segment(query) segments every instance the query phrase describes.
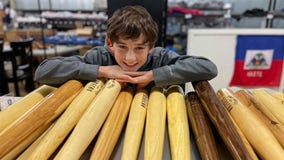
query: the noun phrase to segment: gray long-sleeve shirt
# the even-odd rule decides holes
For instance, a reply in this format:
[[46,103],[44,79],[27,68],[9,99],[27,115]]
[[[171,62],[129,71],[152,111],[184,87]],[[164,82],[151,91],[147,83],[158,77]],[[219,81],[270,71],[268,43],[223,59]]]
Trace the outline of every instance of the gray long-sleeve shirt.
[[[138,71],[146,71],[153,70],[154,80],[154,85],[159,86],[166,86],[174,84],[183,84],[183,83],[201,80],[209,80],[217,76],[217,68],[215,64],[209,60],[203,57],[199,57],[184,55],[181,56],[174,52],[165,49],[160,47],[156,47],[151,54],[148,55],[146,63]],[[62,84],[68,80],[72,79],[89,81],[97,79],[98,70],[99,66],[104,66],[117,65],[115,59],[111,53],[106,46],[98,46],[90,50],[83,56],[58,57],[44,60],[38,67],[35,73],[35,80],[41,83],[51,85],[58,85]]]

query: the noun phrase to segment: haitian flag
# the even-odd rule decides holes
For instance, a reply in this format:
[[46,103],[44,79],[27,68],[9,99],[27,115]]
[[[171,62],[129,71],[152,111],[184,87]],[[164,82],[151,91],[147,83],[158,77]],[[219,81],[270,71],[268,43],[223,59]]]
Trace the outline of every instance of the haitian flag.
[[283,64],[284,50],[284,36],[270,36],[260,35],[262,36],[254,35],[241,35],[237,37],[237,41],[235,62],[234,74],[229,86],[241,86],[254,87],[258,86],[273,87],[279,87],[282,75]]

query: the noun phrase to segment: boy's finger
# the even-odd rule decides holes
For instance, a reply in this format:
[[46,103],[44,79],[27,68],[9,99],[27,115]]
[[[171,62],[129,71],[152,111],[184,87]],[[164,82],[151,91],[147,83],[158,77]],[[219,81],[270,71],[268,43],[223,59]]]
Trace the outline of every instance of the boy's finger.
[[136,77],[134,76],[140,76],[145,74],[147,72],[142,71],[144,72],[125,72],[126,75],[132,76]]

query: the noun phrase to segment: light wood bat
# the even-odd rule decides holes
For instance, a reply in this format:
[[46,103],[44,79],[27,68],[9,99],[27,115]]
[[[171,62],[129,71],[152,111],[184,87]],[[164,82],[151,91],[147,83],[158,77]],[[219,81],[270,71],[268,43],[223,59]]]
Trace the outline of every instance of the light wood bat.
[[283,105],[284,103],[284,93],[280,92],[274,92],[276,93],[272,93],[272,96],[279,99]]
[[139,152],[145,124],[146,115],[148,103],[148,92],[144,89],[139,89],[136,93],[134,97],[132,102],[131,107],[128,118],[125,134],[123,144],[122,154],[121,159],[126,160],[136,160],[138,156]]
[[247,107],[255,114],[267,125],[270,130],[274,135],[283,148],[284,148],[284,127],[279,121],[275,121],[276,118],[272,119],[264,114],[260,109],[259,111],[259,106],[258,108],[259,103],[257,103],[253,97],[248,91],[243,90],[239,90],[235,92],[235,96]]
[[61,160],[78,160],[84,152],[88,146],[94,138],[103,124],[116,99],[120,92],[121,88],[121,84],[114,80],[108,80],[102,89],[91,103],[87,110],[84,113],[73,130],[71,134],[60,150],[58,154],[56,155],[54,159]]
[[39,128],[35,131],[19,144],[14,148],[0,160],[9,160],[16,159],[23,151],[26,151],[29,146],[30,145],[35,141],[49,128],[50,124],[51,123],[47,124]]
[[163,91],[163,88],[158,87],[154,87],[151,91],[149,98],[149,102],[148,105],[146,118],[145,135],[144,155],[144,159],[147,160],[161,160],[163,159],[164,139],[165,134],[166,116],[166,98]]
[[66,110],[59,118],[56,122],[52,129],[43,137],[41,141],[30,155],[28,158],[29,160],[48,159],[57,148],[63,141],[71,131],[77,123],[85,111],[99,92],[103,86],[104,85],[103,81],[99,80],[94,81],[96,82],[88,82],[68,107]]
[[46,85],[43,85],[38,88],[30,93],[29,93],[18,101],[11,105],[6,109],[4,111],[0,112],[0,132],[3,130],[17,119],[22,116],[22,115],[33,107],[39,102],[46,96],[57,88]]
[[277,140],[271,132],[263,122],[250,110],[241,103],[228,89],[224,88],[218,90],[217,93],[223,103],[236,123],[255,150],[262,159],[282,159],[284,156],[284,152],[281,146],[278,142]]
[[[242,140],[244,143],[247,149],[251,156],[254,160],[258,160],[259,159],[254,150],[252,146],[249,142],[247,138],[244,134],[243,132],[235,121],[231,115],[230,117],[234,123],[235,127],[237,128],[238,132],[240,135],[242,139]],[[235,94],[234,93],[231,89],[226,89],[229,91],[230,91],[231,94]]]
[[252,94],[253,96],[256,100],[264,105],[279,121],[283,126],[284,124],[284,104],[283,104],[274,97],[264,89],[260,88],[252,91]]
[[44,129],[42,133],[41,131],[41,134],[39,134],[38,138],[34,140],[32,144],[29,145],[27,149],[23,150],[25,151],[23,152],[18,156],[16,160],[27,160],[34,150],[38,145],[43,138],[51,129],[54,125],[56,123],[51,123],[53,124],[49,124],[46,126],[42,126],[45,127],[45,131]]
[[40,127],[45,125],[56,119],[66,108],[74,98],[81,89],[83,85],[79,81],[71,80],[65,83],[54,92],[46,97],[31,110],[22,116],[12,124],[5,128],[5,130],[0,133],[0,158],[4,157],[4,156],[25,139],[36,130]]
[[191,156],[190,151],[190,135],[189,124],[188,120],[186,107],[184,93],[181,87],[177,85],[171,85],[167,90],[167,117],[168,131],[170,146],[171,155],[171,159],[176,160],[190,160]]
[[123,89],[118,96],[118,97],[111,110],[100,132],[97,140],[91,155],[90,160],[105,159],[110,159],[111,155],[118,140],[124,125],[130,109],[131,104],[133,97],[133,89],[129,88],[125,89]]

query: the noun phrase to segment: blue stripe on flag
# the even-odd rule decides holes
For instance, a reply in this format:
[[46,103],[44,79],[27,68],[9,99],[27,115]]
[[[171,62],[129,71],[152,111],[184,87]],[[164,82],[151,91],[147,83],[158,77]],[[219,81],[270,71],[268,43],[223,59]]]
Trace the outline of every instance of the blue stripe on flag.
[[243,60],[245,59],[246,51],[251,49],[254,50],[261,50],[274,49],[273,59],[283,60],[284,58],[284,36],[266,36],[260,35],[262,36],[256,35],[240,35],[238,36],[237,37],[236,57],[236,60]]

